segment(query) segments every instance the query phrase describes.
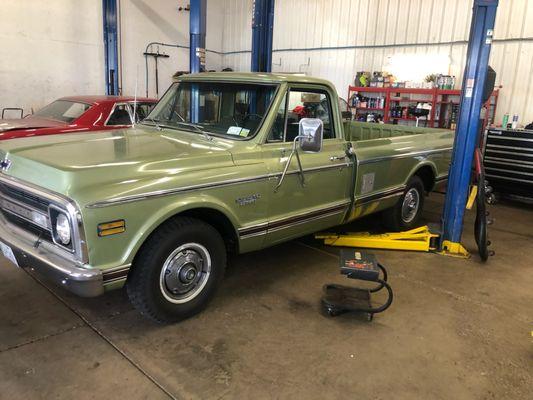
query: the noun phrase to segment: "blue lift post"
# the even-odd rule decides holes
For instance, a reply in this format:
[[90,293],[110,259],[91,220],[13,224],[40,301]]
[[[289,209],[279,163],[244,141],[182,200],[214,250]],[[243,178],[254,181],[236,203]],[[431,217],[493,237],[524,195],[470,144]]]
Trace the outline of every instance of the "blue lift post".
[[[190,7],[190,72],[194,73],[205,72],[205,58],[206,52],[205,48],[206,44],[206,0],[191,0]],[[194,87],[191,89],[190,122],[195,123],[199,123],[199,105],[199,93],[198,88]]]
[[252,28],[252,39],[251,72],[271,72],[272,62],[273,25],[274,21],[274,6],[275,0],[254,0],[253,5]]
[[117,4],[117,0],[103,0],[103,28],[104,42],[105,60],[106,76],[105,74],[106,92],[107,95],[119,95],[118,76],[118,37]]
[[498,0],[474,0],[473,13],[467,55],[467,59],[462,88],[459,119],[457,127],[452,156],[452,162],[449,174],[442,224],[443,231],[441,247],[445,253],[459,255],[467,255],[468,253],[460,243],[463,227],[465,207],[467,200],[471,176],[474,152],[479,140],[478,134],[480,127],[480,116],[484,88],[494,28]]

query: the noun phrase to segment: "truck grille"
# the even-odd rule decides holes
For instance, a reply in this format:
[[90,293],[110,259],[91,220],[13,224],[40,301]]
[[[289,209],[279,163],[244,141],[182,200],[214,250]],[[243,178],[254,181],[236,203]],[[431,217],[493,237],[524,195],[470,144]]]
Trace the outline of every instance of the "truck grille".
[[30,206],[45,212],[47,213],[48,211],[49,202],[34,195],[19,189],[15,188],[3,183],[0,183],[0,193],[3,195],[27,204]]
[[34,234],[44,240],[53,242],[48,211],[49,202],[23,190],[11,186],[4,183],[0,183],[0,210],[7,221],[14,225]]

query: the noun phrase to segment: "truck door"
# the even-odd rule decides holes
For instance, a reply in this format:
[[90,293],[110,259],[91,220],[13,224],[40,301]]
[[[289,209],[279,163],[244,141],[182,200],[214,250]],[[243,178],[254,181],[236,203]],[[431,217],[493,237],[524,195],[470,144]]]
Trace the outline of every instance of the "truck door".
[[[278,111],[275,123],[262,150],[263,156],[271,177],[268,182],[268,215],[267,242],[271,244],[279,242],[340,224],[350,203],[350,184],[352,169],[349,159],[345,157],[347,143],[343,138],[341,121],[337,119],[339,114],[338,105],[331,101],[335,96],[322,86],[310,86],[292,85],[288,90],[284,101]],[[324,137],[322,150],[317,153],[299,153],[304,173],[304,186],[301,182],[297,160],[294,156],[281,186],[276,188],[293,146],[294,139],[298,134],[300,118],[321,118],[324,126]]]

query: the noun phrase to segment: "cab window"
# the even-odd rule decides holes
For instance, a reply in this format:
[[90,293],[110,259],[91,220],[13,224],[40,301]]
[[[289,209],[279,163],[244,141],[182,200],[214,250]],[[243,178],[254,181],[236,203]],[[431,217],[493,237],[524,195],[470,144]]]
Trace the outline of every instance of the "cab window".
[[130,114],[130,110],[127,104],[117,104],[113,110],[106,124],[107,126],[126,125],[132,125],[132,120]]
[[291,89],[288,96],[284,100],[282,105],[278,111],[276,120],[269,136],[268,141],[276,141],[293,142],[299,131],[299,121],[303,118],[318,118],[322,120],[324,127],[324,139],[331,139],[335,138],[335,132],[333,124],[331,103],[329,95],[325,91],[315,90],[309,90]]
[[[135,114],[134,112],[136,123],[146,118],[153,108],[155,104],[156,103],[136,103],[135,112]],[[133,113],[134,105],[133,103],[130,105],[132,110],[131,112]]]

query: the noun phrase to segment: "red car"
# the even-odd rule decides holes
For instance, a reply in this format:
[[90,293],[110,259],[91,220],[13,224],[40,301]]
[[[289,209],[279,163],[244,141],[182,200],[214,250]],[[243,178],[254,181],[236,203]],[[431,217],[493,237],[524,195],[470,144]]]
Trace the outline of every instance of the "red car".
[[[33,114],[20,119],[0,119],[0,140],[18,138],[31,136],[102,130],[108,130],[131,127],[132,122],[134,98],[121,96],[73,96],[58,99]],[[158,100],[145,98],[137,98],[137,106],[135,114],[137,121],[144,119]]]

